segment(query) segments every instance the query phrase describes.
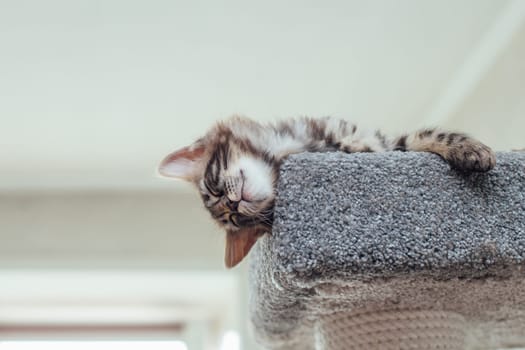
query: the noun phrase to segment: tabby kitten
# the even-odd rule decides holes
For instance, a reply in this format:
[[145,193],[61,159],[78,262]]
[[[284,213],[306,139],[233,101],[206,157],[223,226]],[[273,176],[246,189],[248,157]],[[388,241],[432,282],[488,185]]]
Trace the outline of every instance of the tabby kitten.
[[495,166],[495,156],[490,148],[464,134],[447,132],[436,129],[426,129],[399,136],[393,139],[388,138],[378,131],[363,130],[345,120],[329,117],[317,119],[307,117],[285,120],[276,124],[264,125],[246,118],[236,116],[227,120],[219,122],[204,136],[191,145],[169,154],[160,164],[159,171],[162,176],[184,179],[193,183],[197,186],[205,206],[214,218],[226,231],[226,242],[225,263],[228,268],[235,266],[245,257],[258,238],[265,233],[271,233],[275,188],[282,160],[290,154],[308,151],[313,152],[340,151],[348,152],[419,151],[437,153],[454,168],[469,172],[486,172]]

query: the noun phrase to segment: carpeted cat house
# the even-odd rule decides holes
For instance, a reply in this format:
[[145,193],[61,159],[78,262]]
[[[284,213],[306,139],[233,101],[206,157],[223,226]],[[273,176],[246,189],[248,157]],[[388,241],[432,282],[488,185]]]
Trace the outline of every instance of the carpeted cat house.
[[525,152],[498,153],[496,169],[488,173],[463,174],[451,169],[443,160],[433,154],[389,152],[373,154],[308,153],[292,156],[281,167],[273,234],[260,239],[251,255],[251,319],[256,338],[267,349],[335,350],[466,349],[493,349],[525,346]]

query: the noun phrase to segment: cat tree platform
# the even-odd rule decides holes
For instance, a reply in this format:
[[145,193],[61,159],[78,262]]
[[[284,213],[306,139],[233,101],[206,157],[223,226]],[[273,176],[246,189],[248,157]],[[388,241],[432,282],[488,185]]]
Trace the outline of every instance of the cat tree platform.
[[273,235],[260,238],[251,255],[251,320],[256,338],[267,349],[335,350],[466,349],[492,349],[525,346],[525,153],[498,153],[496,169],[486,174],[462,174],[452,169],[440,158],[432,154],[391,152],[379,154],[306,153],[290,157],[282,166],[278,188]]

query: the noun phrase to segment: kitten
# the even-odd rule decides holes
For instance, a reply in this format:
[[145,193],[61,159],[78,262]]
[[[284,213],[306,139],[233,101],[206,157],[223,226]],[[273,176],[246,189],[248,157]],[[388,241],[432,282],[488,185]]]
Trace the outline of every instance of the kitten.
[[198,189],[205,206],[214,218],[226,231],[226,242],[225,263],[228,268],[235,266],[245,257],[258,238],[265,233],[271,233],[275,188],[282,160],[290,154],[308,151],[313,152],[339,151],[348,152],[419,151],[437,153],[454,168],[469,172],[486,172],[495,166],[495,156],[490,148],[464,134],[447,132],[436,129],[426,129],[399,136],[393,139],[388,138],[378,131],[361,130],[355,125],[344,120],[330,117],[316,119],[307,117],[285,120],[275,124],[264,125],[246,118],[236,116],[227,120],[219,122],[204,136],[191,145],[169,154],[160,164],[159,171],[163,176],[183,179],[194,183]]

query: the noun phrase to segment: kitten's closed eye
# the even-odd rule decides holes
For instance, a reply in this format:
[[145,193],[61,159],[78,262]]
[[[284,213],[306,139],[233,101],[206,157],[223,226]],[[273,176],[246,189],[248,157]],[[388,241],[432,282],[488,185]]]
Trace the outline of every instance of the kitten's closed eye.
[[204,186],[207,191],[212,195],[215,197],[221,197],[224,193],[222,190],[218,189],[219,188],[215,185],[212,185],[204,181]]

